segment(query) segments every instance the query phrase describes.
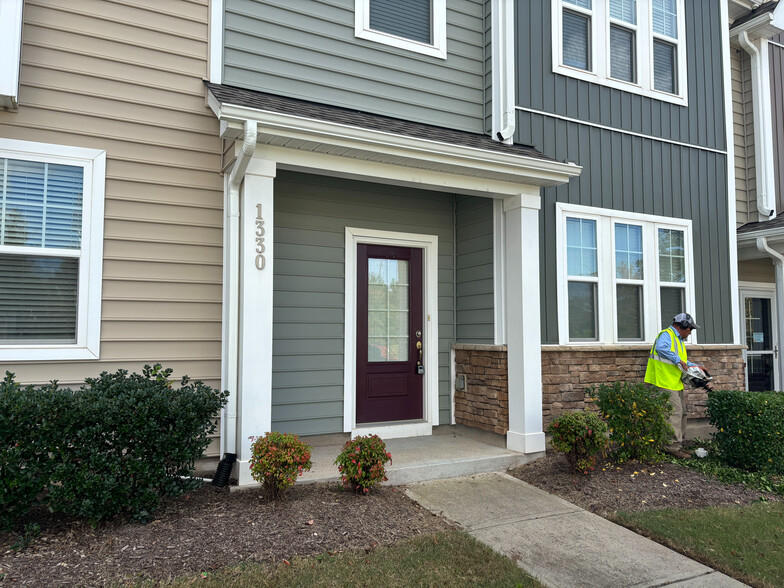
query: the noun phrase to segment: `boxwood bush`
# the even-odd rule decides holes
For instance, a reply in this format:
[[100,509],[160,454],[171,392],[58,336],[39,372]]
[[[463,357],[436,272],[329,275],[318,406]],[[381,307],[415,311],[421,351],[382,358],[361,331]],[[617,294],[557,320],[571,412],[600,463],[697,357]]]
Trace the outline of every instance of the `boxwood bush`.
[[7,527],[39,500],[51,510],[84,517],[93,522],[117,515],[129,515],[144,522],[157,507],[161,497],[183,492],[198,483],[187,477],[209,443],[209,437],[216,429],[216,419],[229,394],[184,377],[176,388],[170,380],[172,369],[145,366],[142,374],[130,374],[125,369],[87,379],[85,385],[75,391],[52,384],[39,388],[20,386],[8,372],[0,390],[0,525]]
[[589,395],[594,398],[601,415],[610,427],[610,440],[613,445],[613,456],[619,461],[636,460],[646,462],[657,461],[663,459],[663,450],[669,444],[674,432],[668,420],[673,408],[669,401],[669,393],[640,382],[619,382],[588,387]]
[[729,465],[751,471],[758,471],[776,474],[784,474],[784,392],[712,391],[708,396],[707,409],[710,422],[716,429],[714,437],[717,448],[725,462]]

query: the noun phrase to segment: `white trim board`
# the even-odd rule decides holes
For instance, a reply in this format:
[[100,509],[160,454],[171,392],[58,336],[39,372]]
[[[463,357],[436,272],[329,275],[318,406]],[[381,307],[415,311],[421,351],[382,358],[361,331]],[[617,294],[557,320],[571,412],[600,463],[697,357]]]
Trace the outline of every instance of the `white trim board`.
[[[351,432],[353,436],[378,430],[387,438],[430,434],[432,427],[439,425],[438,401],[438,237],[434,235],[414,234],[349,227],[345,228],[345,303],[344,326],[344,432]],[[424,409],[424,422],[395,424],[380,423],[358,427],[356,421],[356,335],[357,245],[361,243],[418,248],[423,249],[423,301],[424,323],[423,343],[425,351],[424,363],[426,367],[423,385]]]

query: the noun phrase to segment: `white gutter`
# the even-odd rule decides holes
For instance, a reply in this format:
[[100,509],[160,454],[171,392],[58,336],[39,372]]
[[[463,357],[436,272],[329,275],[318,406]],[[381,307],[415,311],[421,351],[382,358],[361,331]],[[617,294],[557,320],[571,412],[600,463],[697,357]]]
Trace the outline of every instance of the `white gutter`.
[[224,332],[222,356],[222,389],[229,390],[230,394],[224,411],[222,443],[223,447],[222,454],[229,453],[236,454],[237,440],[237,410],[238,400],[239,326],[240,238],[239,189],[256,147],[257,133],[257,126],[255,122],[245,120],[243,141],[227,181],[224,226],[224,249],[223,264],[224,268],[223,307]]
[[[772,259],[775,270],[775,278],[776,300],[780,301],[784,300],[784,255],[771,248],[768,244],[766,237],[758,237],[756,240],[756,245],[759,251],[768,255]],[[779,347],[784,341],[784,313],[779,309],[777,315],[777,337]],[[784,353],[779,352],[775,353],[777,364],[777,371],[779,378],[784,377]],[[781,306],[779,301],[779,307]]]
[[492,86],[492,138],[507,144],[513,144],[513,137],[516,127],[514,57],[515,53],[514,36],[514,0],[492,0],[491,12]]
[[751,61],[754,132],[755,165],[756,173],[757,208],[762,220],[768,220],[775,217],[775,206],[774,197],[775,193],[773,167],[772,130],[770,95],[768,68],[768,47],[765,39],[759,39],[760,47],[751,41],[748,34],[748,30],[743,30],[738,33],[738,41],[745,51],[750,55]]

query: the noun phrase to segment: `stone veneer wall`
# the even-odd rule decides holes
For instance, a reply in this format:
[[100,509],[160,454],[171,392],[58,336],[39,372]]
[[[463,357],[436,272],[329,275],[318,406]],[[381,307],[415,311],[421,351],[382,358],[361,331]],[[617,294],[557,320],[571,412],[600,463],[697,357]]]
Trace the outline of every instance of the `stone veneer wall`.
[[454,390],[454,414],[456,423],[505,435],[508,429],[507,346],[455,344],[453,348],[456,381],[458,375],[465,375],[466,390]]
[[[650,347],[636,346],[615,346],[610,349],[599,346],[542,346],[543,422],[545,429],[557,415],[573,410],[596,410],[593,401],[585,394],[585,388],[592,385],[621,380],[643,381]],[[465,374],[466,390],[454,390],[456,423],[503,434],[508,430],[508,403],[506,346],[453,344],[455,375]],[[688,349],[690,360],[701,364],[714,376],[713,387],[717,389],[745,389],[744,363],[742,357],[743,346],[689,345]],[[686,401],[689,418],[706,418],[706,390],[686,388]]]

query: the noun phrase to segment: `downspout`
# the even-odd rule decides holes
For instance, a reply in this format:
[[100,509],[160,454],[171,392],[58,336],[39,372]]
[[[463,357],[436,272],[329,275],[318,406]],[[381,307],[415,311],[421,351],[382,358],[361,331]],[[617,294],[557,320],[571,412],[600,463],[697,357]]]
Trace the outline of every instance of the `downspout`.
[[225,241],[227,249],[224,255],[225,274],[224,295],[223,303],[227,309],[224,348],[225,374],[223,388],[229,390],[230,394],[224,413],[225,423],[224,427],[225,437],[224,453],[236,456],[236,443],[238,392],[237,387],[238,383],[239,297],[240,268],[239,264],[240,246],[240,213],[239,190],[250,161],[255,151],[257,138],[257,123],[247,120],[244,124],[244,135],[243,142],[229,176],[227,187],[225,230],[227,234]]
[[512,144],[516,125],[515,97],[514,86],[515,75],[514,68],[514,3],[508,0],[493,0],[491,8],[492,82],[492,118],[493,138],[507,144]]
[[757,208],[759,213],[767,220],[775,217],[775,207],[771,201],[774,195],[770,187],[769,179],[773,173],[770,163],[771,158],[770,133],[769,125],[764,123],[764,116],[766,104],[763,65],[763,58],[759,48],[749,39],[748,31],[744,30],[738,34],[738,41],[745,51],[750,55],[752,80],[754,136],[756,159],[756,170]]
[[[757,237],[756,242],[757,249],[761,252],[766,254],[772,258],[775,270],[775,279],[776,299],[778,308],[781,309],[781,301],[784,300],[784,255],[773,249],[768,244],[767,237]],[[777,323],[778,345],[780,346],[784,340],[784,311],[780,310],[777,313]],[[784,353],[779,352],[775,354],[776,356],[779,379],[784,378]]]

